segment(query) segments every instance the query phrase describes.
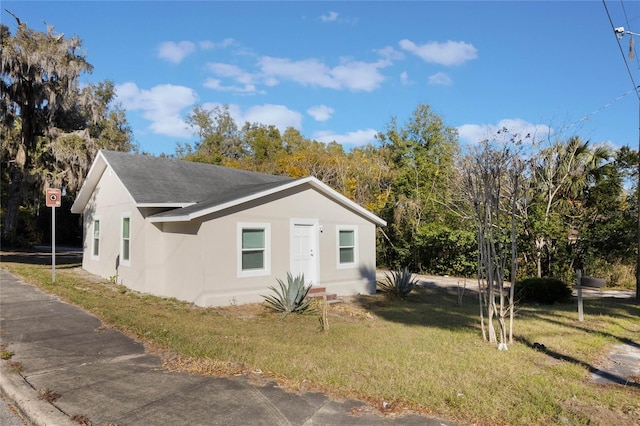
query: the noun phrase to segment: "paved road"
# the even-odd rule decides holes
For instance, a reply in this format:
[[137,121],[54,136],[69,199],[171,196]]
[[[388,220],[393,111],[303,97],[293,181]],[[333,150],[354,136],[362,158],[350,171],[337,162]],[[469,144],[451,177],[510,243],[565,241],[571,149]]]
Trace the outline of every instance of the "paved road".
[[0,425],[5,426],[31,426],[20,414],[12,402],[8,401],[2,396],[0,396]]

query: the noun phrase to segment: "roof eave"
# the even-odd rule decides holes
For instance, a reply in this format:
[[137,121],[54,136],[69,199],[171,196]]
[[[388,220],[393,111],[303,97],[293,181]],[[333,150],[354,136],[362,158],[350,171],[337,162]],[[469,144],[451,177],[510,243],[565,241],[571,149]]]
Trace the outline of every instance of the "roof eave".
[[135,207],[144,208],[183,208],[188,207],[192,205],[197,204],[196,202],[185,202],[163,203],[152,203],[149,202],[145,203],[137,203]]
[[346,205],[351,209],[355,211],[378,226],[383,227],[387,227],[387,222],[363,207],[333,189],[316,178],[312,177],[308,177],[301,180],[307,182],[328,196],[337,200]]
[[77,196],[71,207],[71,213],[82,214],[86,205],[99,181],[100,178],[106,169],[108,164],[101,151],[98,152],[93,162]]

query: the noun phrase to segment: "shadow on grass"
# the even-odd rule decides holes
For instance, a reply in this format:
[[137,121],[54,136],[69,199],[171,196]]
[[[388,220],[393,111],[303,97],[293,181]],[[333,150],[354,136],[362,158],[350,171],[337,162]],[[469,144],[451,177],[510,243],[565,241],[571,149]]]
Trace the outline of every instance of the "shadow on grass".
[[449,330],[458,329],[475,329],[479,327],[479,322],[477,300],[477,295],[467,293],[462,299],[462,304],[458,304],[458,297],[456,291],[451,289],[420,286],[413,291],[406,299],[400,300],[388,299],[383,293],[367,296],[358,296],[354,301],[363,308],[386,320],[413,326],[436,327]]
[[[640,304],[634,299],[626,299],[605,298],[601,299],[590,299],[584,302],[584,315],[586,320],[590,317],[604,317],[619,318],[627,320],[636,320],[640,319]],[[585,333],[596,333],[603,336],[615,339],[622,343],[636,348],[640,348],[640,341],[633,340],[627,337],[619,336],[603,330],[597,330],[581,325],[584,324],[577,321],[577,308],[575,308],[575,322],[564,320],[564,321],[552,318],[550,312],[546,312],[546,315],[541,313],[537,310],[521,313],[522,316],[538,319],[556,325],[570,327]],[[569,314],[574,305],[566,305],[561,308],[565,313]],[[624,328],[627,332],[634,333],[635,331]]]
[[[629,380],[629,379],[616,374],[610,371],[605,371],[594,366],[588,363],[571,356],[564,355],[546,347],[540,351],[557,360],[574,364],[586,369],[591,373],[609,382],[640,389],[640,384]],[[516,337],[515,340],[530,347],[534,347],[534,342],[522,337]]]
[[[44,247],[39,249],[25,250],[3,250],[0,254],[0,262],[28,264],[35,265],[50,265],[52,261],[51,251],[50,247]],[[67,265],[79,266],[82,262],[82,250],[73,248],[56,248],[56,266],[63,265]]]

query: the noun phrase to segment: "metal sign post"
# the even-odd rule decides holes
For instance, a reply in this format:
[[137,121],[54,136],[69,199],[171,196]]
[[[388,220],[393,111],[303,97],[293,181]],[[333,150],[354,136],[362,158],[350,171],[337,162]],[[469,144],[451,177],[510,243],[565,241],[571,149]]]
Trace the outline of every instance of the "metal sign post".
[[51,239],[52,247],[52,283],[56,283],[55,264],[55,256],[56,252],[55,243],[55,208],[61,206],[61,189],[50,188],[46,190],[46,206],[51,207],[52,215],[52,235]]
[[583,304],[582,281],[582,271],[580,270],[576,270],[577,280],[577,285],[578,307],[578,320],[581,322],[585,321],[584,320]]

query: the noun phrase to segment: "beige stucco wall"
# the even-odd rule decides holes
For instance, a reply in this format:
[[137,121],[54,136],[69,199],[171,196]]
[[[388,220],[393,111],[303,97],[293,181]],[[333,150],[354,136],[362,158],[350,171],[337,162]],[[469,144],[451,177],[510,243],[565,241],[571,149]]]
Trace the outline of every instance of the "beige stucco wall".
[[[271,293],[269,286],[277,286],[276,278],[286,280],[286,275],[291,269],[290,251],[292,218],[302,219],[319,225],[315,228],[319,258],[317,262],[318,276],[314,285],[327,288],[328,292],[343,295],[375,292],[375,225],[307,185],[280,192],[265,199],[205,216],[189,222],[152,223],[146,217],[160,210],[136,207],[116,175],[107,168],[100,179],[96,188],[84,211],[85,234],[83,268],[92,273],[108,279],[117,275],[119,283],[137,291],[188,301],[201,306],[216,306],[264,301],[263,295]],[[271,237],[270,274],[256,277],[238,277],[238,223],[252,223],[269,224]],[[356,226],[358,264],[352,268],[338,268],[337,226]],[[116,272],[116,259],[120,253],[121,220],[125,213],[131,216],[131,260],[129,266],[121,262]],[[101,222],[100,258],[92,257],[92,232],[94,218]]]
[[[118,282],[138,291],[145,291],[144,284],[144,262],[137,261],[144,258],[144,245],[138,243],[145,240],[145,221],[117,176],[108,167],[102,175],[93,193],[84,210],[83,217],[84,224],[83,263],[83,268],[92,273],[107,279],[117,277]],[[127,265],[121,261],[117,270],[116,265],[121,248],[122,218],[127,214],[130,218],[131,263]],[[92,255],[93,239],[93,220],[100,220],[100,250],[97,258]]]
[[[146,289],[152,293],[190,301],[202,306],[228,305],[264,301],[262,295],[270,293],[269,286],[277,286],[276,277],[285,280],[290,267],[290,240],[291,218],[318,220],[316,229],[319,253],[319,281],[313,284],[326,288],[330,292],[342,295],[373,292],[375,288],[375,225],[326,197],[310,187],[301,191],[297,189],[271,197],[267,202],[255,202],[246,208],[231,210],[203,217],[191,223],[169,223],[155,224],[158,231],[162,230],[162,244],[147,245],[147,256],[157,258],[157,264],[165,265],[160,273],[148,272]],[[269,223],[271,236],[271,266],[269,275],[253,277],[238,277],[238,224],[240,223]],[[359,263],[353,268],[337,269],[337,235],[336,226],[357,225],[358,242],[357,246]]]

